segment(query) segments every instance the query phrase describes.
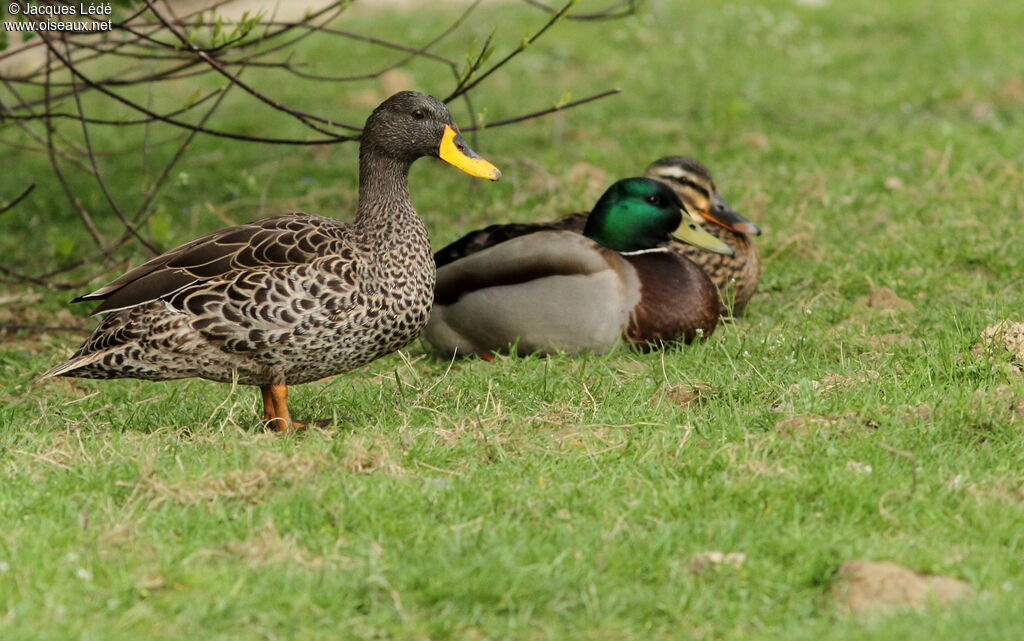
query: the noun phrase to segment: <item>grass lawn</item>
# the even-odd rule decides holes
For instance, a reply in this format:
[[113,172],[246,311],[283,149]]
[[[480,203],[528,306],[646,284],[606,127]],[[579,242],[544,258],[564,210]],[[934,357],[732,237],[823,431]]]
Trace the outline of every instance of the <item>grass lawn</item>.
[[[618,22],[565,22],[480,88],[473,105],[492,120],[547,106],[569,88],[575,98],[618,85],[623,94],[553,117],[481,133],[473,146],[506,173],[500,184],[480,184],[438,163],[422,161],[413,168],[411,193],[437,247],[484,223],[541,218],[590,206],[606,185],[665,154],[691,154],[710,166],[728,202],[763,228],[764,278],[744,317],[724,323],[704,345],[646,354],[437,362],[419,345],[351,373],[291,390],[296,418],[334,417],[336,427],[287,438],[258,431],[259,394],[205,381],[35,381],[38,374],[77,347],[82,335],[7,333],[0,349],[0,638],[5,639],[726,639],[1021,639],[1024,633],[1024,379],[1004,354],[987,360],[971,353],[983,329],[1001,319],[1024,320],[1021,220],[1024,209],[1024,4],[1004,1],[649,1],[640,16]],[[298,209],[348,217],[355,202],[356,146],[293,149],[198,138],[162,197],[151,230],[164,248],[225,224]],[[827,593],[837,566],[856,557],[893,563],[970,582],[974,595],[950,607],[872,617],[838,614]],[[48,182],[0,220],[0,262],[43,267],[89,251],[89,243],[59,189]],[[68,292],[0,285],[0,321],[88,325]],[[377,82],[311,96],[252,70],[252,82],[310,111],[359,121],[383,95]],[[457,57],[499,22],[499,55],[545,18],[524,5],[487,4],[442,51]],[[354,10],[346,25],[423,42],[460,10],[440,2],[435,10]],[[390,55],[369,49],[354,57],[335,41],[310,39],[305,54],[323,70],[349,74]],[[6,198],[49,170],[45,157],[4,148],[0,195]],[[224,107],[234,125],[252,132],[290,134],[302,131],[241,101],[240,91]],[[132,199],[138,179],[161,166],[121,167],[109,157],[114,192]],[[452,88],[450,76],[419,62],[408,71],[416,87],[439,95]],[[743,563],[696,570],[694,557],[711,550],[745,555]],[[94,182],[71,176],[87,207],[107,212]],[[95,129],[102,143],[117,146],[114,134]],[[456,121],[468,122],[464,104],[454,104]]]

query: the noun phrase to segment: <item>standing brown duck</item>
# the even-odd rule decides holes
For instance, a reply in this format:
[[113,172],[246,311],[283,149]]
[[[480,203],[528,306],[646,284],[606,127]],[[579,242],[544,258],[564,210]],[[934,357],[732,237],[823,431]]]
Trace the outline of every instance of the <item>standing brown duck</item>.
[[265,424],[277,431],[306,426],[291,419],[287,403],[287,385],[304,383],[348,371],[405,346],[418,336],[430,312],[435,274],[426,230],[408,199],[408,174],[411,164],[421,156],[435,156],[472,175],[497,181],[501,173],[466,146],[444,105],[433,97],[405,90],[386,100],[369,115],[361,138],[358,204],[354,224],[305,213],[287,214],[213,232],[156,257],[77,301],[103,301],[93,313],[107,312],[96,329],[74,356],[46,372],[43,376],[164,380],[192,377],[260,386],[262,392]]
[[[673,241],[670,245],[674,251],[694,262],[705,271],[719,292],[721,313],[740,314],[756,290],[761,271],[758,252],[750,237],[761,233],[757,226],[733,210],[719,194],[708,169],[695,159],[679,156],[662,157],[647,167],[645,176],[665,183],[674,190],[688,210],[701,218],[704,229],[727,244],[733,251],[732,255],[707,252],[691,245]],[[435,263],[439,268],[451,262],[512,238],[542,230],[564,230],[583,233],[589,212],[568,215],[555,221],[493,225],[471,232],[435,253]]]

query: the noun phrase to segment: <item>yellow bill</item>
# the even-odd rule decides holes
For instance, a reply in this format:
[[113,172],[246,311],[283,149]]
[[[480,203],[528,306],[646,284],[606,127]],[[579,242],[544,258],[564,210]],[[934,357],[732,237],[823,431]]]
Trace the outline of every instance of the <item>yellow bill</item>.
[[450,125],[446,124],[439,147],[438,154],[441,159],[470,175],[491,180],[498,180],[501,176],[501,172],[493,165],[482,158],[467,145],[461,136]]
[[692,220],[691,216],[684,213],[682,221],[680,225],[672,235],[675,239],[715,253],[727,255],[734,255],[734,250],[726,243],[707,232],[702,227]]

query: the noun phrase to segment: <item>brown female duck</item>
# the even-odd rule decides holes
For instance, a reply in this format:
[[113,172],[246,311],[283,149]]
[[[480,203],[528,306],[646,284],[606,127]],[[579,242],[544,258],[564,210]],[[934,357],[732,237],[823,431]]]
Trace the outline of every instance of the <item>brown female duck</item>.
[[409,200],[408,175],[411,164],[421,156],[436,156],[474,176],[497,180],[501,173],[465,145],[443,103],[428,95],[406,91],[385,100],[368,118],[361,138],[358,206],[353,224],[305,213],[287,214],[213,232],[156,257],[77,301],[102,301],[94,313],[107,313],[82,347],[68,360],[47,371],[44,376],[165,380],[192,377],[260,386],[262,392],[265,424],[277,431],[305,425],[292,420],[287,403],[287,385],[304,383],[348,371],[407,345],[417,337],[429,317],[434,283],[434,268],[426,231]]

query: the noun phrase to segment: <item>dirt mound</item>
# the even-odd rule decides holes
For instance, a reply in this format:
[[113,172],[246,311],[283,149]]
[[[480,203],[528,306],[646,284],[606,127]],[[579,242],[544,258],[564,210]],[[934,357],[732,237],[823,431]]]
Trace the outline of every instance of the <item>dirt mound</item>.
[[950,577],[924,574],[890,562],[874,562],[863,560],[853,560],[842,564],[836,572],[836,580],[829,590],[837,609],[844,613],[869,614],[904,609],[922,609],[931,604],[945,606],[972,593],[970,585],[961,580]]

